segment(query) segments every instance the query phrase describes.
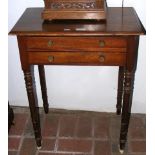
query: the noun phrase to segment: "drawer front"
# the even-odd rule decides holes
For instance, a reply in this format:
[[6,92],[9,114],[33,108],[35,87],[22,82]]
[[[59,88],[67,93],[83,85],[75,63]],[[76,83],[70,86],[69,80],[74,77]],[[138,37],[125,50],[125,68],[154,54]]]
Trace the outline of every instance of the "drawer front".
[[27,40],[27,49],[31,51],[34,50],[47,51],[45,50],[56,51],[103,51],[104,48],[104,51],[109,51],[109,47],[110,49],[110,51],[115,51],[118,47],[119,49],[119,51],[125,52],[126,44],[126,39],[121,37],[82,37],[84,38],[78,37],[28,37]]
[[118,65],[123,67],[126,61],[126,54],[124,53],[115,53],[91,52],[47,52],[43,51],[45,52],[29,52],[28,55],[29,63],[32,64],[58,64],[63,65],[61,64],[68,65],[106,65],[116,66]]

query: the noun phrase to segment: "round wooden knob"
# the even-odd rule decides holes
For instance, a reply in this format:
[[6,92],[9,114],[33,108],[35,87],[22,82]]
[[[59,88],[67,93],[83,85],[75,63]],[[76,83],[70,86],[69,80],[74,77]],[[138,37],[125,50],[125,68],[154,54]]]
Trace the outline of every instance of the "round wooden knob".
[[54,60],[54,56],[48,56],[48,60],[49,62],[53,62]]
[[104,62],[105,60],[105,56],[101,55],[103,56],[99,56],[99,60],[100,62]]
[[105,42],[103,41],[99,41],[99,45],[100,47],[104,47],[105,46]]
[[47,45],[49,46],[47,47],[51,47],[53,44],[54,43],[50,40],[49,40]]

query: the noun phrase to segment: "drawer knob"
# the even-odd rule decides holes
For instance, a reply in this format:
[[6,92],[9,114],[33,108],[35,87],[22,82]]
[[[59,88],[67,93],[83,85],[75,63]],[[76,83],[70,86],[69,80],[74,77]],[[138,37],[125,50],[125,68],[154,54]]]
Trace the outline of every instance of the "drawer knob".
[[99,41],[99,45],[100,47],[104,47],[105,46],[105,42],[103,41]]
[[54,60],[54,56],[48,56],[48,60],[49,62],[53,62]]
[[48,42],[48,47],[50,47],[54,44],[53,43],[50,39]]
[[105,60],[105,56],[101,55],[100,57],[99,55],[99,60],[100,62],[104,62]]

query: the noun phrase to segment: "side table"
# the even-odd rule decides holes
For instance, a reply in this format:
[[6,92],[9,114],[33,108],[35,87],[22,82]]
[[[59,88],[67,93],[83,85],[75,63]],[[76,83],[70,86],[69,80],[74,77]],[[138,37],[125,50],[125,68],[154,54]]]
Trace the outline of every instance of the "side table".
[[24,75],[32,120],[37,146],[41,147],[41,134],[39,114],[37,107],[37,101],[33,69],[33,65],[38,65],[43,102],[45,112],[48,113],[48,102],[44,69],[44,65],[78,65],[82,66],[87,65],[94,66],[119,66],[118,88],[117,99],[117,114],[121,114],[120,148],[122,150],[124,149],[127,138],[128,129],[131,112],[132,101],[134,81],[135,74],[137,63],[139,36],[146,34],[145,30],[138,17],[134,9],[132,8],[109,7],[107,13],[107,18],[106,22],[98,21],[58,21],[44,22],[40,17],[43,8],[28,8],[21,17],[11,31],[10,34],[17,36],[20,56],[21,65]]

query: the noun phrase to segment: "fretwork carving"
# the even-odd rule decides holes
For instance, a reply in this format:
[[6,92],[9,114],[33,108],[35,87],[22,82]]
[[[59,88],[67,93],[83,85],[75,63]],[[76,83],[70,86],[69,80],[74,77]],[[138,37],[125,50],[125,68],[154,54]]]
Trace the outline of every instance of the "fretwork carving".
[[58,9],[56,10],[63,9],[92,9],[96,8],[96,3],[94,2],[87,2],[89,3],[83,2],[54,2],[52,3],[51,4],[51,9]]

